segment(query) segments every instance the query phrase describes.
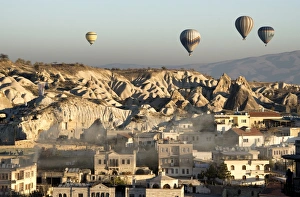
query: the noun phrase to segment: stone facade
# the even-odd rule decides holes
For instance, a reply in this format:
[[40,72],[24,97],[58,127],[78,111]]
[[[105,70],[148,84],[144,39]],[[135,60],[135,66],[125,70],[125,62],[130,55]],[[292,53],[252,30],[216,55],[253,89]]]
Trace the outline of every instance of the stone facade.
[[97,151],[94,157],[94,166],[95,174],[109,174],[113,175],[126,174],[130,175],[135,174],[136,168],[136,150],[131,153],[124,154],[120,154],[114,151]]

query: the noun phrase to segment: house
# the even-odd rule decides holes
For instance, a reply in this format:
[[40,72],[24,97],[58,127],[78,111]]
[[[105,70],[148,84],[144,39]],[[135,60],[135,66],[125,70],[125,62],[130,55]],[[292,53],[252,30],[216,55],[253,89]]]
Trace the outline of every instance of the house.
[[134,143],[133,145],[133,136],[128,133],[119,133],[118,132],[116,141],[119,146],[126,147],[133,147]]
[[269,169],[270,165],[269,164],[269,160],[251,160],[245,159],[247,160],[224,160],[224,164],[226,164],[229,171],[230,171],[231,175],[231,184],[236,185],[234,184],[241,185],[264,185],[265,183],[265,176],[270,173]]
[[135,139],[134,139],[138,144],[140,146],[149,146],[153,147],[155,146],[157,141],[162,138],[160,132],[142,132],[144,133],[140,133],[136,134]]
[[184,187],[180,186],[179,185],[179,180],[168,176],[162,171],[161,171],[158,176],[155,177],[147,180],[147,186],[145,187],[137,187],[134,183],[132,187],[127,187],[126,190],[127,197],[148,197],[165,196],[184,197]]
[[295,148],[295,146],[291,144],[279,144],[275,145],[267,146],[256,147],[256,151],[257,149],[260,153],[260,157],[262,158],[271,159],[275,161],[280,160],[282,160],[282,155],[293,154],[294,154]]
[[2,158],[1,160],[0,173],[0,195],[7,196],[13,191],[13,192],[25,195],[28,195],[36,190],[37,171],[37,167],[36,163],[31,162],[28,160],[21,158],[10,158],[6,159]]
[[241,184],[245,185],[252,184],[261,185],[265,184],[264,179],[265,181],[265,175],[269,174],[270,167],[269,160],[262,160],[258,159],[259,151],[253,150],[249,147],[216,147],[216,149],[213,153],[213,161],[218,164],[223,163],[227,165],[228,170],[231,174],[231,184],[237,185],[241,185]]
[[193,148],[196,150],[212,150],[215,146],[216,143],[215,139],[216,141],[215,135],[216,137],[216,133],[212,132],[183,132],[185,133],[180,133],[179,138],[180,141],[187,142],[193,144]]
[[233,114],[222,114],[224,113],[214,115],[216,126],[217,124],[217,131],[222,132],[226,131],[230,128],[234,126],[235,127],[250,127],[250,121],[249,123],[250,117],[250,116],[247,112],[237,111]]
[[192,174],[193,166],[193,144],[184,143],[178,142],[170,142],[166,143],[161,143],[157,144],[158,158],[158,163],[159,169],[160,169],[166,173],[166,175],[174,177],[191,177],[193,173]]
[[255,147],[262,146],[264,143],[264,136],[258,129],[254,128],[232,128],[223,133],[223,143],[226,143],[226,146],[230,146],[249,147]]
[[278,121],[282,120],[282,116],[280,113],[273,111],[267,111],[263,109],[260,111],[250,111],[249,113],[250,117],[249,121],[250,127],[263,128],[269,128],[274,126],[278,126]]
[[114,151],[110,150],[112,151],[96,151],[95,155],[94,156],[94,166],[95,174],[107,174],[111,175],[128,174],[135,174],[136,168],[136,151],[132,151],[127,153],[118,153]]
[[62,182],[68,182],[81,183],[83,179],[83,173],[81,169],[77,168],[65,168],[64,172],[63,173]]
[[108,187],[100,183],[96,183],[92,184],[88,183],[76,183],[66,182],[68,183],[63,183],[56,187],[53,187],[53,197],[115,197],[115,188],[113,187]]

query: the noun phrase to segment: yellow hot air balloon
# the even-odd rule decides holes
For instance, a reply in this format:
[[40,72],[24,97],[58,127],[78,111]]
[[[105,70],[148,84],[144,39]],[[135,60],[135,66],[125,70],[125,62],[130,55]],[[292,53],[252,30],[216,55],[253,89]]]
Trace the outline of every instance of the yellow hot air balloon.
[[97,33],[95,32],[87,32],[86,34],[86,38],[87,40],[90,44],[91,45],[96,41],[97,37]]
[[249,34],[253,27],[254,23],[252,18],[248,16],[241,16],[237,18],[235,22],[235,26],[236,28],[243,38],[243,40],[245,40],[248,34]]

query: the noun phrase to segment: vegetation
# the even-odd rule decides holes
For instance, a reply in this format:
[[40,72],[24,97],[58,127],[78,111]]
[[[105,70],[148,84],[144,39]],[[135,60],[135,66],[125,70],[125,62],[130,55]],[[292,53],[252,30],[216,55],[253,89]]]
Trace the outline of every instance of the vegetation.
[[0,62],[5,62],[9,61],[9,59],[8,55],[4,54],[0,54]]

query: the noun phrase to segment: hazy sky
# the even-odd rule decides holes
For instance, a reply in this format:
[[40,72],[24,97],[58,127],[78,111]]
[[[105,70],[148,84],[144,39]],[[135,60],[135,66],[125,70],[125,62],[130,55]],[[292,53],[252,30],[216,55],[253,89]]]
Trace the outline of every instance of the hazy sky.
[[[208,63],[276,53],[300,50],[300,27],[299,23],[300,15],[300,0],[294,0],[150,0],[93,0],[12,0],[6,1],[2,0],[1,7],[0,53],[8,54],[10,59],[14,61],[18,58],[29,60],[33,63],[42,61],[46,63],[57,62],[73,63],[78,62],[93,66],[99,66],[116,63],[150,65],[176,65]],[[201,35],[201,41],[190,58],[180,42],[179,37],[182,30],[192,28],[198,30]],[[254,21],[254,27],[244,42],[234,26],[236,18],[243,15],[247,15],[252,17]],[[260,26],[272,26],[275,30],[275,35],[266,48],[256,33]],[[84,35],[89,31],[94,31],[98,33],[98,38],[94,45],[90,46]]]

